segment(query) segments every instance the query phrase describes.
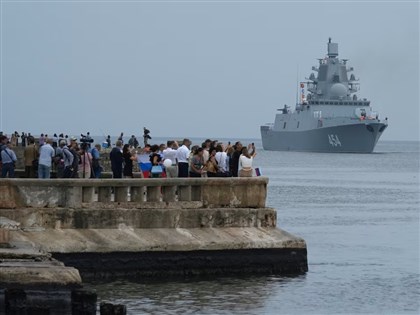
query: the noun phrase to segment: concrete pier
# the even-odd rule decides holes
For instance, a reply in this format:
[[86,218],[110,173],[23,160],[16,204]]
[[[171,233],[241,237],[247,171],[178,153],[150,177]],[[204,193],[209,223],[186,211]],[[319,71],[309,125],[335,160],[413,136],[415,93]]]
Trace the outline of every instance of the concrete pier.
[[[125,179],[52,179],[48,180],[26,179],[0,179],[0,217],[18,223],[17,227],[1,232],[3,243],[10,243],[14,248],[4,248],[9,254],[23,247],[47,256],[50,266],[51,278],[55,277],[54,272],[61,268],[71,268],[66,271],[71,279],[61,285],[80,284],[77,270],[84,279],[112,278],[123,276],[132,278],[209,275],[258,274],[300,274],[307,271],[307,254],[305,241],[276,227],[277,215],[275,210],[265,206],[268,179],[263,177],[250,178]],[[0,265],[0,287],[14,287],[13,281],[6,282],[2,279],[13,279],[24,286],[31,283],[31,273],[20,273],[19,278],[10,265]]]

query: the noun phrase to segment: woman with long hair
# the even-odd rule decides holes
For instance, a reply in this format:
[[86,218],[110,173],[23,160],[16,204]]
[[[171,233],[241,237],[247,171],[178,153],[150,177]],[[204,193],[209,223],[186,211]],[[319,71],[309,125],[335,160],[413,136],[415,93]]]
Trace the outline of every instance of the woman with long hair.
[[218,163],[216,159],[216,147],[215,149],[214,147],[209,149],[209,158],[206,164],[207,176],[210,177],[217,177],[218,175],[218,169],[219,171]]
[[192,177],[201,177],[206,171],[204,165],[203,152],[204,148],[198,147],[194,152],[191,160],[190,167],[189,176]]

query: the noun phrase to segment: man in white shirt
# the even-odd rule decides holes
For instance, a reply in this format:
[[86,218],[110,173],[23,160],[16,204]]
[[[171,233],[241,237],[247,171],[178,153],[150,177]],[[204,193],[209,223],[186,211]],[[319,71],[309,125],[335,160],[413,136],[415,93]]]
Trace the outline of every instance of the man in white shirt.
[[46,140],[46,144],[40,146],[39,153],[40,154],[39,159],[38,174],[38,178],[49,179],[50,177],[50,173],[52,161],[52,159],[55,155],[55,151],[53,147],[51,146],[52,142],[52,140],[48,138]]
[[189,139],[185,138],[183,141],[183,145],[177,149],[177,153],[176,157],[178,162],[178,177],[188,177],[188,161],[190,153],[190,149],[191,142]]
[[[177,155],[178,144],[177,142],[172,140],[168,140],[167,143],[167,148],[162,152],[163,158],[163,162],[165,166],[167,179],[168,178],[174,178],[178,177]],[[169,160],[171,161],[171,165],[167,165],[164,160]]]

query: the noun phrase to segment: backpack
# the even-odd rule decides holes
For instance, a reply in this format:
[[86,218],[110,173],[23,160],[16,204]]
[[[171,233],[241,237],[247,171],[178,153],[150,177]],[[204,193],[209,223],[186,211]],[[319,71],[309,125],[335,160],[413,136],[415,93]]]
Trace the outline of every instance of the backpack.
[[61,151],[58,151],[58,148],[55,148],[55,156],[53,157],[53,161],[55,165],[59,165],[63,164],[63,154],[65,154]]

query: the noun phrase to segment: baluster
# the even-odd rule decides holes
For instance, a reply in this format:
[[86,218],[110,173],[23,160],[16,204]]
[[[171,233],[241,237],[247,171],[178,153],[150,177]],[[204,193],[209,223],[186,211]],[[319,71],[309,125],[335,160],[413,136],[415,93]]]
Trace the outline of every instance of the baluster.
[[138,186],[136,187],[131,187],[131,199],[130,197],[131,202],[142,203],[144,202],[145,198],[145,194],[146,188],[143,186]]
[[111,187],[106,186],[104,187],[99,187],[98,190],[98,201],[101,202],[110,202],[111,200]]
[[83,187],[83,193],[82,191],[83,197],[82,196],[84,204],[85,203],[92,203],[94,198],[94,187]]
[[201,201],[202,199],[202,186],[191,186],[191,201]]
[[163,201],[168,202],[174,202],[176,198],[176,186],[163,186],[162,189],[163,196],[162,197]]
[[191,186],[178,186],[179,201],[191,201]]
[[65,187],[65,207],[72,208],[79,208],[81,207],[82,195],[82,187],[76,186],[72,186],[70,187]]
[[126,202],[128,199],[128,191],[129,187],[115,187],[115,196],[114,201],[117,202]]
[[147,201],[150,202],[156,202],[160,201],[161,193],[160,191],[161,187],[159,186],[148,186],[147,189]]

